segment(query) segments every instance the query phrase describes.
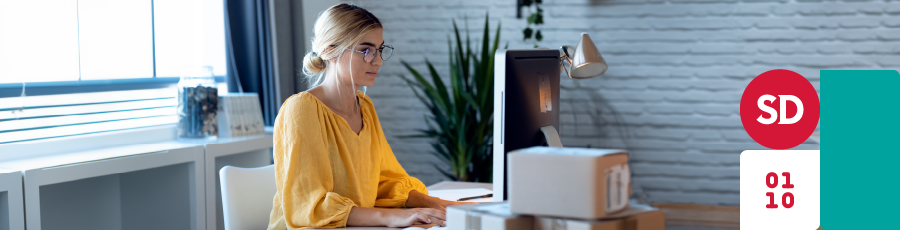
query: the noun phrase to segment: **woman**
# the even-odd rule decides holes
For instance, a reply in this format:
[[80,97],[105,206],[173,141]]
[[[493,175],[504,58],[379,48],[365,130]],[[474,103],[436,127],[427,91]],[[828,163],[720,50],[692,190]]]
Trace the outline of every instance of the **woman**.
[[415,224],[433,224],[444,226],[446,206],[461,204],[427,196],[428,191],[422,182],[406,173],[395,157],[385,138],[372,102],[358,87],[373,85],[379,68],[390,56],[393,47],[384,44],[382,26],[378,18],[363,8],[346,4],[338,4],[324,11],[316,21],[311,53],[304,57],[304,70],[308,76],[318,75],[317,86],[307,91],[296,94],[285,101],[275,122],[273,155],[275,162],[277,185],[268,229],[328,228],[350,226],[374,226],[403,227]]

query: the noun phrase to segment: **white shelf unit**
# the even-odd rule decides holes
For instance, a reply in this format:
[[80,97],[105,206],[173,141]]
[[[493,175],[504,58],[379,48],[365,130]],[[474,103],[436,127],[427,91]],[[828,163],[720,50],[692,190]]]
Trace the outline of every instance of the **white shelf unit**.
[[4,170],[0,169],[0,230],[25,230],[25,217],[23,200],[22,181],[22,174],[18,171]]
[[204,149],[202,145],[182,143],[171,141],[157,144],[139,144],[4,162],[0,163],[0,167],[24,172],[24,182],[26,223],[29,230],[82,229],[185,229],[198,230],[205,229],[204,168]]
[[206,225],[208,230],[224,230],[223,208],[222,204],[221,187],[219,177],[219,170],[223,167],[228,165],[237,167],[250,168],[266,166],[271,164],[273,140],[271,133],[267,133],[262,135],[243,137],[219,138],[218,140],[205,142],[205,157],[204,161],[206,166],[205,172],[206,190],[206,215],[207,221]]

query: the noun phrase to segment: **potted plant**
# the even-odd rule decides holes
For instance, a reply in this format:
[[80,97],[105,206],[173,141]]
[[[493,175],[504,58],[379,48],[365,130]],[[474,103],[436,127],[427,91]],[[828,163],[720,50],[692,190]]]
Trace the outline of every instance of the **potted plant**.
[[447,176],[458,181],[490,182],[492,174],[493,100],[494,54],[498,47],[500,27],[499,23],[493,42],[490,44],[488,16],[486,16],[480,53],[473,50],[467,32],[465,43],[461,39],[459,30],[454,20],[455,43],[448,37],[449,58],[450,62],[449,87],[444,82],[430,61],[425,60],[431,80],[429,80],[405,61],[400,61],[410,72],[413,78],[402,76],[420,101],[425,104],[429,111],[425,117],[428,128],[417,130],[419,134],[405,137],[426,138],[432,139],[433,153],[450,165],[452,173],[440,171]]

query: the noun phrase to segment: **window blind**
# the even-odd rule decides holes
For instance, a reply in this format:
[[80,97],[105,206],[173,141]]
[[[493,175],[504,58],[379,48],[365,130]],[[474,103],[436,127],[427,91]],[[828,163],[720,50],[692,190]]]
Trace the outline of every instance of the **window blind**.
[[176,111],[177,99],[177,88],[170,88],[84,93],[57,95],[14,97],[0,98],[0,144],[4,144],[69,136],[138,128],[172,124],[177,123]]

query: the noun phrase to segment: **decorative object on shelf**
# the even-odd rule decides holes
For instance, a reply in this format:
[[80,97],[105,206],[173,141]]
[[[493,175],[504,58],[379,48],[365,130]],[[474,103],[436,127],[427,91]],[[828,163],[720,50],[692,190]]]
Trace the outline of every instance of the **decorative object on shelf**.
[[419,99],[431,111],[425,117],[428,128],[419,130],[420,134],[406,137],[432,138],[433,153],[451,165],[452,174],[441,171],[444,175],[459,181],[491,182],[492,164],[493,110],[494,54],[498,47],[500,31],[499,23],[492,46],[490,42],[488,14],[486,14],[483,36],[480,53],[473,52],[468,36],[464,45],[455,21],[453,23],[456,47],[451,46],[449,37],[448,41],[450,68],[450,92],[433,65],[426,59],[426,63],[432,79],[428,81],[416,70],[405,61],[401,61],[415,78],[411,79],[401,75]]
[[207,66],[185,70],[186,74],[181,77],[177,86],[178,90],[178,105],[177,109],[178,121],[178,137],[189,138],[201,138],[218,135],[217,113],[218,107],[218,91],[216,87],[216,83],[212,73],[212,68]]
[[[544,24],[543,17],[543,9],[539,6],[542,4],[542,0],[519,0],[518,7],[518,14],[517,18],[521,18],[521,8],[528,8],[530,13],[526,20],[527,22],[525,29],[523,29],[524,40],[527,41],[533,38],[534,49],[539,47],[537,43],[543,41],[543,36],[538,26]],[[534,7],[534,12],[531,11],[532,4]],[[533,24],[534,28],[531,28]]]
[[264,123],[260,104],[258,94],[254,93],[230,93],[219,97],[220,104],[219,108],[218,124],[221,129],[219,133],[219,137],[230,137],[260,135],[264,133]]

